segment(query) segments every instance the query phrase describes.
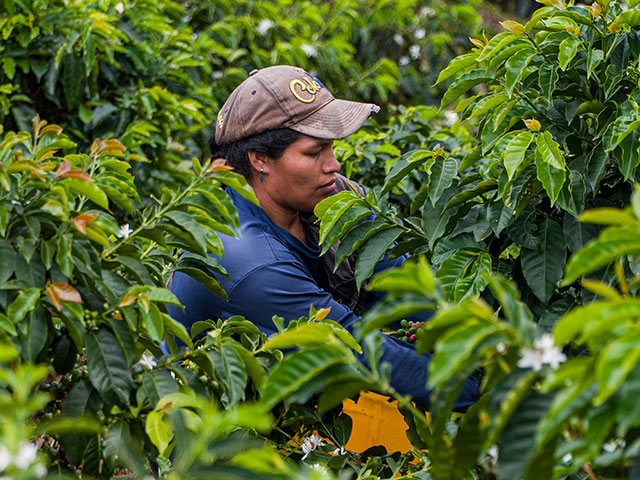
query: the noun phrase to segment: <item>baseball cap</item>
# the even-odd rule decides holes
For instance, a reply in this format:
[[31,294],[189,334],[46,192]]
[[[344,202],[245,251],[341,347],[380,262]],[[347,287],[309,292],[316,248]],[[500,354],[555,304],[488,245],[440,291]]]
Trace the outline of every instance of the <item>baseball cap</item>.
[[320,81],[309,73],[298,67],[285,65],[280,65],[252,71],[249,75],[231,94],[221,109],[216,122],[215,142],[219,145],[227,144],[269,130],[286,127],[309,136],[326,139],[337,139],[346,137],[357,131],[372,113],[377,113],[380,107],[373,104],[336,99]]

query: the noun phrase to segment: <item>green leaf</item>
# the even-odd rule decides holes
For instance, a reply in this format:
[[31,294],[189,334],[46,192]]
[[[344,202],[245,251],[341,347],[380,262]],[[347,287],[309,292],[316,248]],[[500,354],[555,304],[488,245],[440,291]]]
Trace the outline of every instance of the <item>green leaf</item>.
[[343,349],[339,349],[329,346],[317,346],[303,349],[286,356],[269,374],[262,390],[261,402],[270,410],[278,403],[328,367],[340,363],[350,363],[350,358]]
[[214,294],[226,300],[227,298],[227,294],[215,277],[198,268],[192,267],[184,267],[180,266],[175,269],[175,271],[185,273],[193,278]]
[[93,182],[70,178],[64,178],[57,183],[63,185],[64,185],[72,192],[78,195],[83,195],[96,204],[106,210],[109,210],[109,206],[108,197],[102,189]]
[[[625,136],[626,138],[620,142],[620,146],[622,149],[622,153],[617,160],[620,170],[623,175],[625,180],[632,178],[640,162],[639,146],[640,138],[640,128],[635,128],[631,133]],[[640,127],[640,120],[638,124]]]
[[577,52],[579,45],[582,43],[580,39],[575,37],[571,35],[560,43],[559,50],[558,59],[561,71],[565,71],[568,65],[575,56]]
[[498,53],[502,52],[504,48],[522,38],[520,35],[516,35],[509,32],[501,32],[496,35],[486,44],[481,53],[478,57],[478,61],[482,61],[488,59],[493,56],[496,52]]
[[461,250],[452,254],[445,260],[436,273],[436,278],[439,279],[445,298],[449,301],[457,303],[470,297],[478,295],[486,286],[488,282],[482,272],[491,272],[491,257],[487,254],[483,252]]
[[597,49],[590,49],[588,54],[587,65],[587,80],[592,75],[595,69],[600,63],[604,57],[604,51]]
[[561,226],[553,220],[547,219],[542,225],[539,250],[534,250],[523,248],[520,257],[523,274],[527,283],[537,297],[546,304],[556,290],[556,284],[561,280],[566,258],[566,244]]
[[498,459],[498,466],[499,478],[510,479],[522,478],[522,477],[535,453],[535,435],[540,421],[548,410],[554,398],[555,393],[541,394],[534,392],[524,398],[515,410],[509,420],[499,440],[500,449]]
[[[470,116],[469,115],[469,119],[471,119],[484,115],[496,107],[505,103],[508,99],[507,95],[503,93],[494,93],[496,94],[491,94],[484,97],[476,103]],[[465,170],[461,166],[461,171]]]
[[168,394],[175,393],[179,391],[178,383],[171,376],[167,371],[154,371],[152,372],[148,372],[141,375],[141,389],[151,408],[155,408],[161,398]]
[[16,324],[20,322],[24,319],[25,315],[34,309],[41,294],[41,290],[36,288],[30,288],[20,292],[16,298],[9,306],[6,313],[13,323]]
[[97,331],[90,331],[85,335],[89,379],[93,385],[100,393],[103,398],[108,401],[113,401],[117,399],[123,404],[128,405],[132,382],[131,373],[126,362],[126,357],[116,337],[110,332],[104,328]]
[[315,323],[303,323],[287,330],[272,337],[261,347],[266,350],[299,347],[307,345],[326,344],[330,344],[339,345],[340,343],[334,334],[334,330],[331,325]]
[[113,259],[113,261],[122,265],[143,285],[153,285],[154,281],[152,280],[146,267],[136,258],[127,256],[119,255]]
[[198,247],[197,253],[204,255],[206,255],[207,249],[206,235],[198,223],[194,220],[192,216],[183,212],[174,210],[166,213],[164,216],[170,220],[192,238],[196,243]]
[[360,289],[364,281],[371,277],[375,266],[383,257],[387,251],[392,245],[395,240],[404,232],[400,227],[393,227],[377,233],[367,240],[367,241],[362,247],[358,255],[355,268],[355,277],[357,288]]
[[41,308],[37,308],[29,317],[28,322],[24,322],[22,326],[26,327],[28,334],[20,339],[22,340],[21,344],[22,348],[21,355],[28,362],[35,363],[38,356],[45,346],[46,344],[49,333],[49,329],[47,321],[44,316]]
[[600,349],[603,343],[607,341],[620,324],[631,323],[635,317],[640,316],[640,299],[632,298],[625,298],[614,300],[605,300],[574,308],[558,320],[554,328],[554,338],[558,344],[566,344],[580,334],[584,337],[588,334],[595,347]]
[[354,252],[366,241],[377,233],[386,229],[390,228],[390,225],[380,218],[377,218],[371,221],[365,221],[354,228],[341,240],[335,253],[335,269],[349,256]]
[[441,71],[436,82],[434,86],[440,83],[446,79],[463,71],[468,69],[469,67],[474,66],[477,62],[476,58],[478,53],[472,52],[454,58],[448,65],[445,69]]
[[484,82],[492,80],[492,77],[487,75],[485,69],[476,69],[463,74],[454,81],[445,93],[442,99],[440,107],[443,108],[458,98],[472,88]]
[[640,358],[640,351],[637,347],[640,340],[640,327],[634,327],[617,338],[604,347],[598,354],[595,365],[595,375],[596,379],[599,383],[599,391],[594,400],[594,404],[597,405],[604,403],[612,394],[616,393]]
[[472,358],[471,356],[477,346],[488,336],[498,331],[499,327],[495,324],[479,323],[472,323],[470,324],[464,324],[450,329],[442,336],[436,342],[435,354],[429,370],[429,386],[435,388],[439,387],[442,383],[446,382],[462,368],[464,364],[469,362]]
[[164,325],[162,315],[156,304],[150,303],[148,312],[142,311],[143,322],[144,328],[152,339],[159,343],[162,341],[164,330]]
[[236,173],[225,171],[218,171],[213,173],[215,178],[225,185],[231,188],[242,196],[242,197],[258,206],[259,202],[252,187],[247,183],[245,177]]
[[640,25],[640,10],[636,9],[628,10],[618,15],[613,21],[619,25],[628,25],[631,27],[636,27]]
[[245,391],[248,381],[248,376],[244,361],[238,352],[227,344],[223,344],[219,351],[219,355],[214,362],[217,376],[226,385],[226,392],[222,396],[221,400],[227,408],[243,400],[245,396]]
[[537,170],[537,175],[549,197],[552,206],[555,204],[562,189],[562,187],[566,179],[565,171],[556,168],[543,160],[542,153],[538,150],[536,150],[535,162]]
[[505,64],[506,71],[505,78],[505,89],[508,96],[510,98],[516,85],[522,78],[526,68],[535,56],[536,53],[532,46],[527,46],[516,52],[516,53],[509,57]]
[[191,339],[185,327],[179,322],[175,320],[170,316],[163,313],[162,317],[165,328],[165,332],[166,331],[170,332],[186,344],[189,348],[193,348],[193,344]]
[[396,162],[386,177],[381,191],[380,192],[380,197],[392,190],[394,186],[398,184],[403,178],[413,170],[425,164],[425,170],[428,170],[434,161],[434,155],[433,151],[421,150],[406,153],[399,159]]
[[570,258],[566,266],[565,276],[563,280],[563,285],[569,285],[583,275],[604,266],[625,255],[635,255],[640,254],[640,234],[634,232],[623,228],[610,227],[599,238],[589,243]]
[[249,351],[242,346],[234,342],[230,342],[225,345],[235,350],[237,354],[241,357],[245,365],[246,370],[253,382],[257,391],[261,390],[266,378],[265,370],[263,366],[253,353]]
[[510,181],[512,179],[517,169],[523,160],[527,150],[533,139],[534,135],[532,132],[524,131],[519,133],[510,141],[506,147],[503,158],[503,162]]
[[0,204],[0,234],[1,236],[5,236],[9,218],[9,214],[7,208],[2,204]]
[[[321,223],[319,231],[319,243],[324,245],[326,237],[335,224],[341,219],[342,215],[354,207],[360,206],[366,208],[366,203],[359,197],[353,193],[348,192],[352,194],[348,197],[341,198],[341,200],[333,204],[320,219]],[[365,205],[358,205],[362,203]]]
[[145,431],[150,440],[156,447],[161,455],[163,454],[169,445],[170,437],[168,424],[164,420],[164,414],[160,412],[152,411],[147,416],[145,424]]
[[369,207],[356,206],[348,209],[341,215],[333,225],[327,234],[322,244],[322,250],[320,255],[324,255],[334,244],[352,228],[362,221],[373,215],[373,213]]
[[85,76],[85,71],[82,58],[80,56],[73,54],[67,54],[63,60],[63,81],[62,83],[68,110],[73,110],[79,102],[83,95],[83,91]]
[[58,241],[58,249],[56,253],[56,261],[61,271],[66,277],[71,278],[74,265],[71,253],[73,236],[70,232],[65,234],[60,235]]
[[433,207],[436,203],[439,200],[443,193],[452,183],[458,168],[457,163],[454,158],[450,157],[445,158],[438,158],[431,167],[431,171],[429,177],[429,192],[428,197],[430,200]]
[[536,136],[536,143],[538,151],[541,155],[541,159],[550,165],[558,169],[563,170],[566,168],[564,159],[557,143],[552,137],[551,132],[546,131]]

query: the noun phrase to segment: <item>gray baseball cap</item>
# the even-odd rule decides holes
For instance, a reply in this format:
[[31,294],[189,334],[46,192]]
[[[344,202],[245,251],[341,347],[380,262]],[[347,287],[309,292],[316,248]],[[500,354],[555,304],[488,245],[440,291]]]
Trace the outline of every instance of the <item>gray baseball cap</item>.
[[285,127],[313,137],[327,139],[337,139],[346,137],[357,131],[372,113],[377,113],[381,107],[373,104],[336,99],[322,83],[312,75],[298,67],[281,65],[253,71],[229,96],[218,115],[216,125],[215,140],[218,145],[228,144],[265,131]]

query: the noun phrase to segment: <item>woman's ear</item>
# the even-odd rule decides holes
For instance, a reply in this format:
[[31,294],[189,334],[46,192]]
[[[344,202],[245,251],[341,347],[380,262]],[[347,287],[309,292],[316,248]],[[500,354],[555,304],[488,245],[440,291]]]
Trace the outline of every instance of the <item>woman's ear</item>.
[[249,151],[248,156],[250,162],[254,170],[258,172],[267,170],[267,168],[269,157],[265,153]]

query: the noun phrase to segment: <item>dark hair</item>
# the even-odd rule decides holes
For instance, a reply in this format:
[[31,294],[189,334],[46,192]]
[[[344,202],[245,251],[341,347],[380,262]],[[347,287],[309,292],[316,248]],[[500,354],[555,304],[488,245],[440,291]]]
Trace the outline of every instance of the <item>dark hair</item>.
[[282,128],[273,130],[265,131],[229,144],[219,145],[215,142],[215,133],[210,137],[209,144],[210,153],[213,159],[220,158],[224,158],[230,166],[234,167],[234,171],[249,179],[251,174],[251,166],[248,155],[250,151],[265,154],[271,158],[276,159],[280,158],[287,147],[293,143],[300,137],[300,133],[288,128]]

